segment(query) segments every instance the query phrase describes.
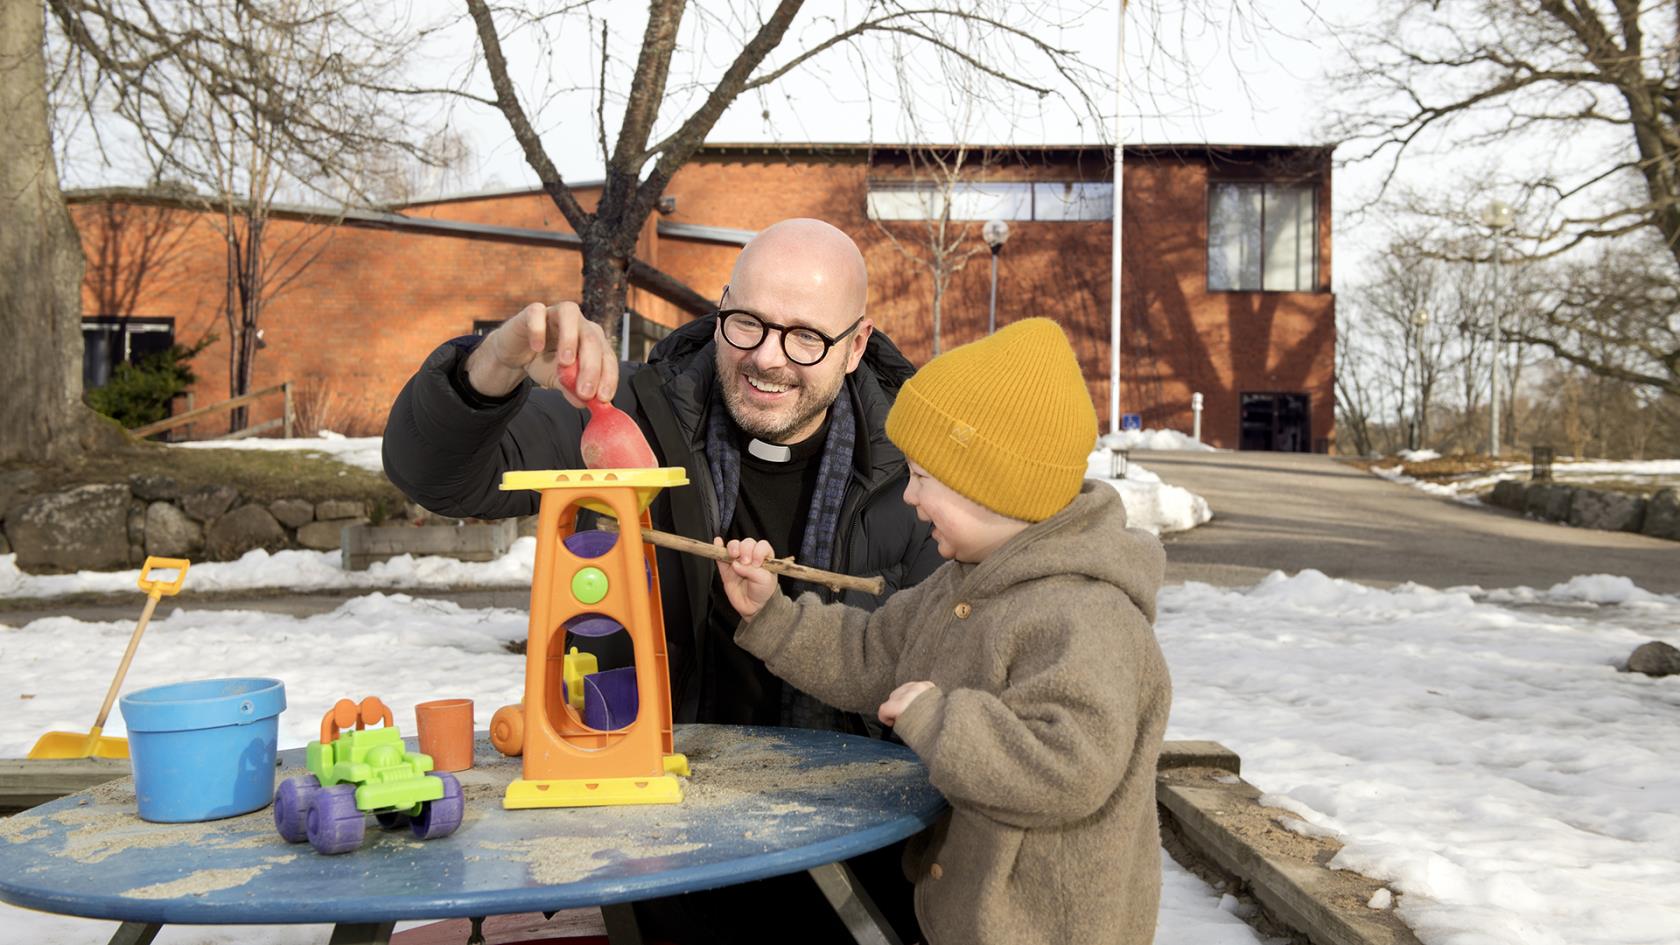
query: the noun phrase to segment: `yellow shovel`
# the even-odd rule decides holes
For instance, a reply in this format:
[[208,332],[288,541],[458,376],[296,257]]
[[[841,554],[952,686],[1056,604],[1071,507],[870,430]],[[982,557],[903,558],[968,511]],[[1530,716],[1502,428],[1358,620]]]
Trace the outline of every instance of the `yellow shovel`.
[[[147,592],[149,598],[120,663],[92,729],[86,733],[55,731],[44,733],[28,754],[29,759],[68,759],[88,757],[128,759],[129,751],[126,738],[102,737],[101,733],[143,633],[161,597],[174,595],[180,590],[189,566],[189,560],[148,556],[144,564],[138,582],[139,588]],[[172,581],[152,580],[149,576],[153,568],[179,570]]]

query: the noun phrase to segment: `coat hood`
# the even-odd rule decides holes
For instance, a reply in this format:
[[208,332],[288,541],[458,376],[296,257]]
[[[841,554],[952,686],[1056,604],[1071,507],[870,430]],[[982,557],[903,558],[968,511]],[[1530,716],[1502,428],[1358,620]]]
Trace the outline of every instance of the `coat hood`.
[[966,594],[976,599],[1001,594],[1016,585],[1045,578],[1078,575],[1113,585],[1125,593],[1152,624],[1155,618],[1156,593],[1164,576],[1165,552],[1159,540],[1146,531],[1126,527],[1126,512],[1119,493],[1103,481],[1085,480],[1078,495],[1058,513],[1023,530],[981,563],[960,565],[967,570],[964,581]]

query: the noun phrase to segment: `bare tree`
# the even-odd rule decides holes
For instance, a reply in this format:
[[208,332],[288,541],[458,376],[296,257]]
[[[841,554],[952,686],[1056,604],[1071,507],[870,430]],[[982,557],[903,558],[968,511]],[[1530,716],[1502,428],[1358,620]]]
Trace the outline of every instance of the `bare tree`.
[[[378,86],[401,65],[415,41],[381,29],[371,6],[349,0],[213,0],[156,11],[139,0],[56,0],[66,108],[90,110],[107,104],[121,121],[111,132],[134,135],[158,173],[184,180],[210,195],[197,201],[227,249],[224,305],[230,395],[249,392],[261,342],[262,315],[275,298],[301,278],[331,237],[331,218],[318,225],[273,226],[274,206],[286,198],[339,206],[367,202],[372,168],[396,155],[432,160]],[[157,60],[139,73],[122,71],[143,54]],[[244,427],[245,410],[232,413],[233,429]]]
[[[979,236],[981,223],[968,208],[983,191],[985,179],[998,162],[996,149],[958,145],[909,145],[894,154],[903,156],[906,176],[879,181],[867,180],[870,216],[876,228],[908,263],[926,272],[931,282],[931,353],[936,356],[942,351],[943,304],[949,284],[975,256],[988,250]],[[915,208],[912,214],[897,213],[907,207]],[[875,166],[875,154],[872,150],[870,164]]]
[[42,51],[45,10],[39,0],[0,0],[0,127],[6,130],[0,137],[0,336],[0,368],[13,386],[13,395],[0,399],[0,463],[27,460],[59,461],[79,454],[86,440],[105,428],[81,402],[81,314],[82,250],[60,192],[48,118],[47,73]]
[[[989,81],[1047,96],[1058,95],[1058,82],[1094,117],[1097,111],[1079,90],[1100,84],[1072,52],[1039,39],[1052,26],[1043,10],[1023,10],[1001,0],[939,0],[910,6],[897,0],[876,0],[859,8],[823,8],[794,26],[806,4],[801,0],[780,0],[764,13],[698,9],[685,36],[686,0],[652,0],[632,73],[622,77],[609,70],[604,40],[592,135],[599,140],[605,163],[605,181],[594,209],[586,211],[547,153],[541,135],[513,81],[502,40],[516,30],[553,28],[571,12],[530,14],[491,7],[487,0],[467,0],[493,89],[489,97],[448,89],[499,108],[541,185],[583,242],[583,312],[615,334],[632,279],[694,313],[708,311],[712,303],[636,258],[635,248],[642,226],[675,173],[693,157],[723,113],[742,96],[760,94],[783,77],[831,51],[858,47],[875,36],[892,37],[962,61]],[[734,37],[722,73],[672,77],[674,53],[710,44],[717,49],[725,35]],[[604,102],[623,103],[616,135],[609,135]],[[1056,77],[1056,83],[1032,77],[1040,70]],[[584,134],[584,121],[575,121],[573,134]]]
[[[1354,64],[1340,77],[1344,92],[1332,133],[1343,145],[1343,159],[1384,161],[1390,181],[1405,156],[1491,146],[1504,152],[1514,202],[1529,208],[1514,247],[1535,258],[1547,258],[1644,233],[1667,261],[1665,281],[1680,284],[1680,94],[1680,6],[1629,0],[1535,0],[1520,3],[1477,0],[1408,0],[1354,41]],[[1548,309],[1542,323],[1519,338],[1592,372],[1671,393],[1680,391],[1680,341],[1662,313],[1643,311],[1643,323],[1593,328],[1611,348],[1579,346],[1586,310],[1565,306]],[[1564,141],[1609,141],[1605,150],[1560,148]],[[1458,194],[1458,216],[1478,207]],[[1620,353],[1608,360],[1595,353],[1613,349]]]

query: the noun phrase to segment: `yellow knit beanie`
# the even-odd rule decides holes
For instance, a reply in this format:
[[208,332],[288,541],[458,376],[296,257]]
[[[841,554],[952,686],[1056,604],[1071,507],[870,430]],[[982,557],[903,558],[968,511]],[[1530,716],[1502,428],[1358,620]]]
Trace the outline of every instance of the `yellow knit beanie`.
[[928,362],[901,389],[885,423],[888,437],[912,460],[949,488],[1000,514],[1036,523],[1062,510],[1078,493],[1097,434],[1096,415],[1078,361],[1061,327],[1049,318],[1031,318],[1011,324],[984,339],[947,351]]

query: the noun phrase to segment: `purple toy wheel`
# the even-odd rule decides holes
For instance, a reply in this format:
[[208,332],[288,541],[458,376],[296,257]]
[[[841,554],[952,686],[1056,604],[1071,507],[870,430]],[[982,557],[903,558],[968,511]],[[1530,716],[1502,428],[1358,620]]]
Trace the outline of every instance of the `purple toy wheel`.
[[337,854],[355,850],[362,842],[365,829],[365,814],[356,807],[355,795],[356,787],[351,784],[341,784],[319,789],[308,813],[307,833],[310,843],[321,854]]
[[275,827],[284,840],[293,844],[307,840],[307,822],[309,812],[320,789],[319,781],[313,774],[285,779],[276,790],[273,811]]
[[444,793],[441,798],[424,804],[420,814],[414,817],[410,826],[415,837],[424,840],[447,836],[458,828],[462,820],[464,811],[464,801],[458,781],[452,774],[439,772],[428,775],[443,781]]
[[379,826],[384,829],[398,829],[409,825],[411,817],[407,812],[399,811],[389,811],[375,814],[376,820]]

